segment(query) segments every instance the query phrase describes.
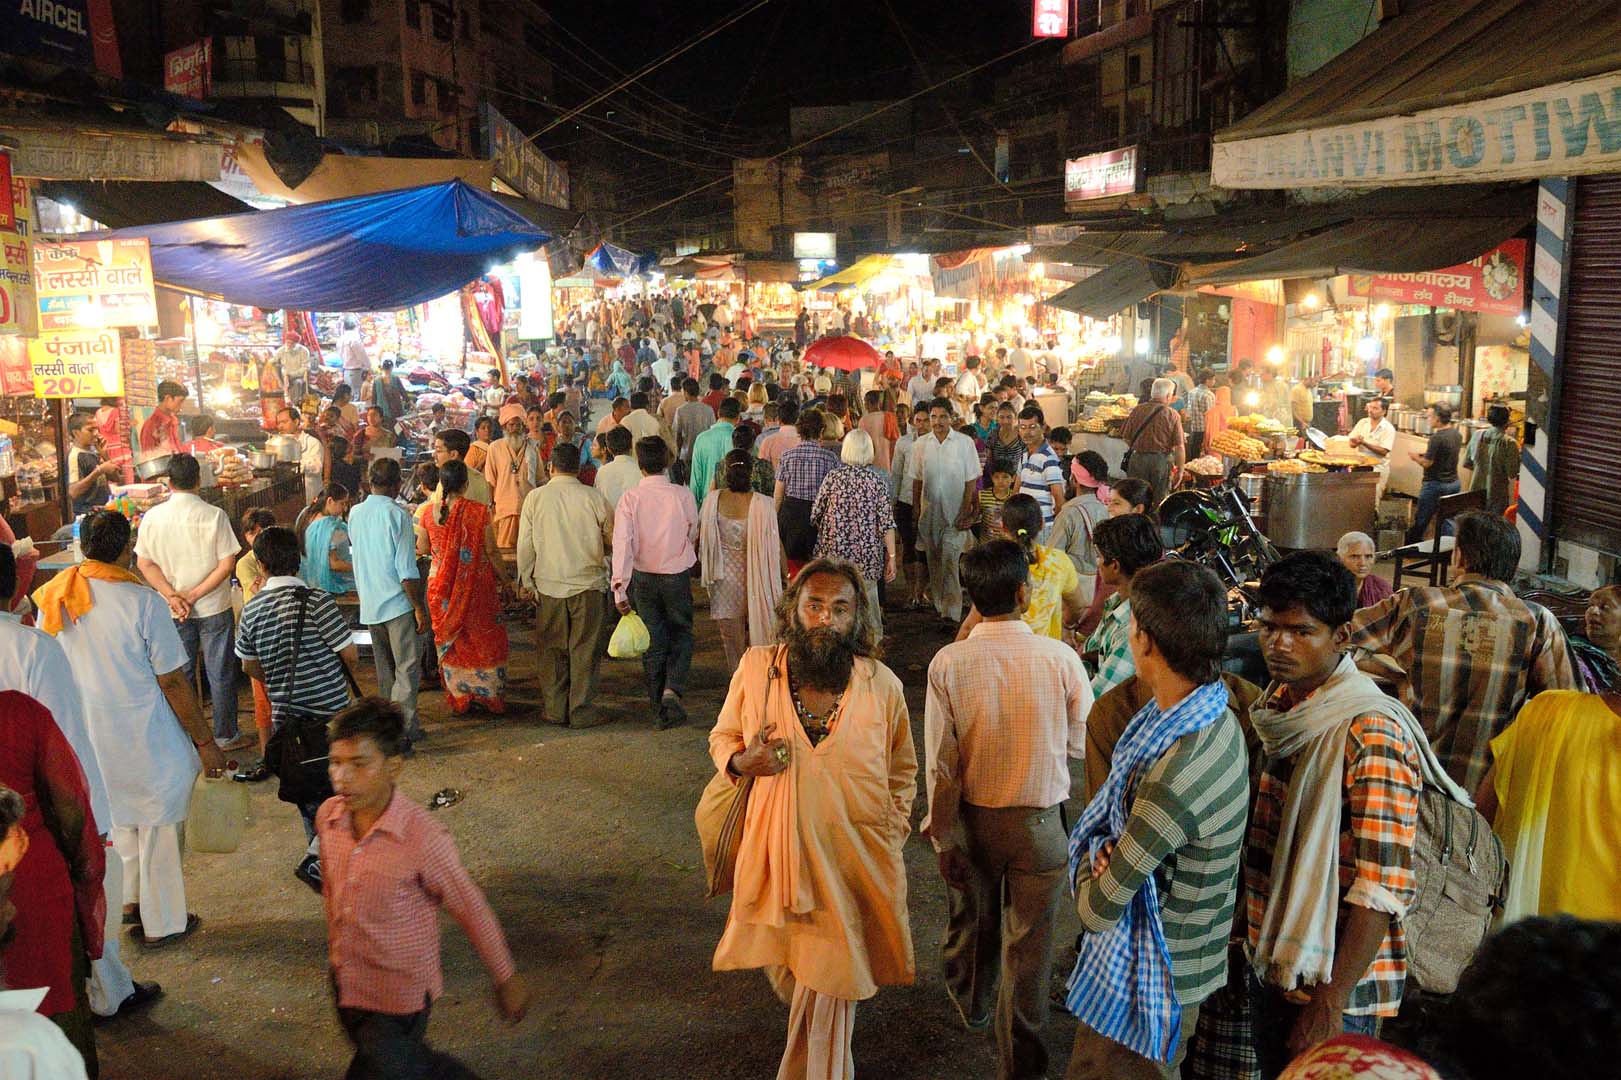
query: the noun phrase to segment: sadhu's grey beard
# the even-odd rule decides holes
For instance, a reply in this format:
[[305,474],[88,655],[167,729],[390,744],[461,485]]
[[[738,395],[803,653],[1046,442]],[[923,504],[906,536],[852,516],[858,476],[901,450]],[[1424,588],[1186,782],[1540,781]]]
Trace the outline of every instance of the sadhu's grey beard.
[[848,635],[827,629],[808,630],[795,626],[788,630],[785,643],[788,648],[789,668],[797,684],[833,693],[842,692],[848,684],[856,656],[852,640]]

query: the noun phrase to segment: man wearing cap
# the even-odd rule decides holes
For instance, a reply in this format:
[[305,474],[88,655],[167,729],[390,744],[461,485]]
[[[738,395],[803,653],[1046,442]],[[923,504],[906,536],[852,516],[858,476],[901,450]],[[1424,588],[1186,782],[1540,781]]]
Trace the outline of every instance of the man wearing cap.
[[483,470],[494,496],[493,522],[498,547],[510,550],[516,548],[523,502],[528,493],[544,481],[539,445],[527,435],[525,411],[521,405],[509,404],[500,409],[498,420],[507,437],[496,441],[489,448]]

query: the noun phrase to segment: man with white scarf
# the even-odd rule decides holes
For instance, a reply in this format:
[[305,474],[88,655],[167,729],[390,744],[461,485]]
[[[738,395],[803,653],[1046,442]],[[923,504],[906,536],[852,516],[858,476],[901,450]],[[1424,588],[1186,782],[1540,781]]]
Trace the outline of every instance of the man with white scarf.
[[1357,580],[1349,570],[1327,554],[1301,551],[1270,566],[1261,577],[1260,646],[1273,681],[1250,716],[1265,751],[1245,852],[1245,885],[1255,1045],[1263,1078],[1277,1077],[1292,1058],[1341,1033],[1375,1035],[1381,1019],[1397,1015],[1408,967],[1403,919],[1416,894],[1413,858],[1422,786],[1438,785],[1466,806],[1470,800],[1444,773],[1417,720],[1401,703],[1382,693],[1348,656],[1348,623],[1356,607]]

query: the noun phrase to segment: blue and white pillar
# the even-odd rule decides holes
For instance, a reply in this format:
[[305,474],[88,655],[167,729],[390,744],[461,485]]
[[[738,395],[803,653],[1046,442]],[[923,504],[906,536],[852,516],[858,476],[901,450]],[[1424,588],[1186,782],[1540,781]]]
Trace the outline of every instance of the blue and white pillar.
[[[1538,190],[1537,221],[1529,323],[1531,362],[1540,369],[1544,386],[1556,388],[1561,344],[1558,337],[1563,324],[1561,304],[1569,238],[1572,184],[1569,178],[1555,177],[1542,179]],[[1551,402],[1534,440],[1523,447],[1516,518],[1522,541],[1521,569],[1541,570],[1548,536],[1547,521],[1551,502],[1549,471],[1551,450],[1557,431],[1557,400]]]

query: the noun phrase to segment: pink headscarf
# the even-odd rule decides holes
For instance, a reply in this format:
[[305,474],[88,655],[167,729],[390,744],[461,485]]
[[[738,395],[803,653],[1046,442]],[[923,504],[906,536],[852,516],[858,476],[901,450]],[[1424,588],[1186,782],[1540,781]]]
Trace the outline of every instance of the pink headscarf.
[[1106,504],[1112,495],[1112,489],[1108,484],[1093,477],[1078,458],[1072,459],[1071,470],[1072,476],[1078,486],[1084,488],[1095,489],[1097,499]]

